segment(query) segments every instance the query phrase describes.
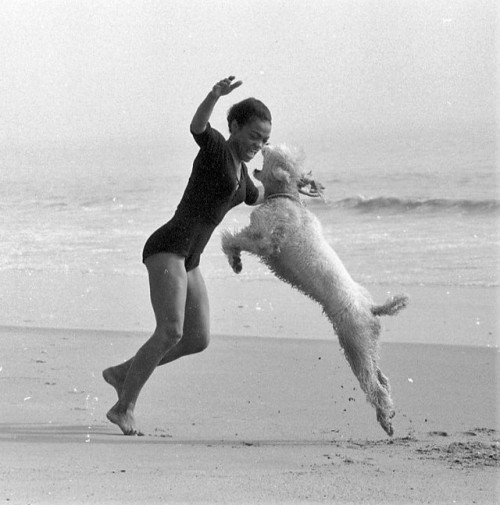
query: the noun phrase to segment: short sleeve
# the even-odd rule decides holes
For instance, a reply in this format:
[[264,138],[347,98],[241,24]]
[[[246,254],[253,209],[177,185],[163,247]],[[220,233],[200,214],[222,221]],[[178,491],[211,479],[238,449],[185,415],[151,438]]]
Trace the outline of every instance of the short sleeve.
[[205,129],[202,133],[198,134],[191,132],[195,141],[201,149],[213,151],[215,147],[225,143],[225,139],[221,133],[211,127],[210,123],[208,123]]

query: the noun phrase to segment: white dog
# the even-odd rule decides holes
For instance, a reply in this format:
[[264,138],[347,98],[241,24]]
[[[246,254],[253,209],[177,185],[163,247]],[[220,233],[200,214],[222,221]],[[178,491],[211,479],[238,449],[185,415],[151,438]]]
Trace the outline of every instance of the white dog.
[[381,327],[378,316],[394,314],[407,305],[408,299],[405,295],[397,295],[382,305],[375,305],[367,290],[354,281],[337,255],[324,238],[320,223],[314,214],[307,210],[300,198],[299,192],[319,197],[323,187],[302,170],[299,156],[285,145],[268,147],[263,150],[264,162],[262,170],[255,170],[254,175],[264,185],[266,201],[251,213],[249,225],[235,235],[225,230],[222,236],[222,246],[232,268],[238,274],[242,268],[240,251],[246,251],[257,256],[272,270],[275,275],[318,302],[331,322],[350,365],[369,401],[376,408],[377,419],[387,434],[393,435],[393,428],[391,422],[394,412],[388,379],[378,368],[378,339]]

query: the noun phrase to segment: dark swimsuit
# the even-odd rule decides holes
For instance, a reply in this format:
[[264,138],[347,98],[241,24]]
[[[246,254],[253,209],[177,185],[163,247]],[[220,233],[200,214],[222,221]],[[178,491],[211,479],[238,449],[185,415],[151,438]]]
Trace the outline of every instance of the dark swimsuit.
[[258,199],[258,190],[250,179],[246,165],[242,163],[241,177],[238,182],[235,172],[233,157],[226,144],[225,138],[208,124],[204,132],[192,135],[201,149],[194,160],[192,172],[182,198],[172,219],[153,233],[146,242],[143,252],[143,263],[148,257],[161,252],[174,253],[184,257],[186,271],[192,270],[200,264],[200,257],[214,230],[231,208],[243,202],[252,205]]

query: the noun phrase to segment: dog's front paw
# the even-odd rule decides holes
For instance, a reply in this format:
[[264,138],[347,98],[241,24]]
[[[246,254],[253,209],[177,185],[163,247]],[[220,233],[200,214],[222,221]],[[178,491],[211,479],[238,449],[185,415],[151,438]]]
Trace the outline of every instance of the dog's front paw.
[[242,270],[242,263],[240,254],[234,254],[228,257],[228,260],[231,267],[236,274],[239,274]]
[[238,274],[242,271],[241,252],[240,248],[236,245],[237,243],[233,234],[226,230],[222,231],[222,248],[224,253],[227,257],[230,265],[234,272]]

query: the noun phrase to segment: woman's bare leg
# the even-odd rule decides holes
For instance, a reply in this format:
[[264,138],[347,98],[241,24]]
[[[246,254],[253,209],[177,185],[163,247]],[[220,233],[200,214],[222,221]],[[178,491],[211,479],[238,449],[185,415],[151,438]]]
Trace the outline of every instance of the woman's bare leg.
[[[155,366],[169,363],[183,356],[203,351],[208,345],[210,336],[209,323],[209,302],[206,287],[199,268],[187,273],[187,291],[184,312],[182,337],[178,343],[168,348],[159,362]],[[119,365],[106,369],[103,373],[104,379],[116,388],[120,401],[108,412],[108,419],[121,427],[122,431],[126,434],[135,434],[136,432],[133,410],[140,390],[153,371],[153,367],[138,390],[134,401],[130,403],[125,415],[122,414],[124,403],[124,393],[126,388],[130,388],[129,372],[132,368],[132,374],[137,364],[137,356]],[[139,351],[138,355],[145,350],[154,351],[154,347],[150,343],[158,332],[158,311],[161,319],[163,317],[161,307],[159,311],[155,309],[155,313],[157,321],[157,331]],[[151,296],[154,309],[156,304],[154,300],[153,285],[157,275],[149,266],[148,271],[154,276],[150,281],[152,291]],[[153,360],[147,358],[146,362],[152,364]],[[132,392],[136,390],[134,385]],[[118,416],[115,415],[118,410]]]
[[201,352],[208,346],[210,338],[210,326],[209,303],[207,291],[205,283],[199,268],[198,267],[188,273],[188,287],[182,340],[167,352],[158,365],[163,365],[171,362],[181,357]]
[[156,367],[165,355],[181,341],[183,329],[188,287],[188,277],[184,264],[184,258],[170,253],[159,253],[145,260],[149,275],[151,300],[156,320],[156,328],[154,333],[150,338],[138,351],[131,363],[122,386],[118,402],[111,408],[107,415],[108,419],[119,426],[126,435],[138,434],[133,413],[140,391]]
[[[180,342],[168,351],[158,364],[158,366],[169,363],[181,357],[189,355],[203,351],[209,345],[210,334],[209,311],[209,301],[205,283],[199,268],[198,267],[188,273],[188,287],[183,330],[183,336]],[[107,368],[103,372],[104,379],[115,388],[119,396],[128,371],[134,359],[134,357],[118,365]]]

